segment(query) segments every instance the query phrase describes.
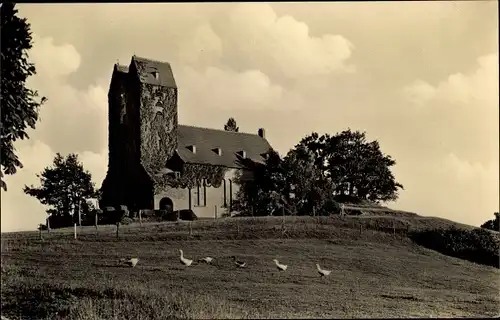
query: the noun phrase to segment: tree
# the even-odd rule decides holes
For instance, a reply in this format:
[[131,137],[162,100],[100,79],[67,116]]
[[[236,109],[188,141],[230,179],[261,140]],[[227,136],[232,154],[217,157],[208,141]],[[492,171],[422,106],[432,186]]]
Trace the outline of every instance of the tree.
[[2,106],[0,135],[1,139],[1,157],[0,186],[7,191],[7,186],[3,178],[5,174],[14,175],[18,168],[22,168],[22,164],[15,152],[14,142],[19,139],[29,138],[26,130],[28,126],[34,129],[38,118],[39,109],[46,101],[45,97],[38,99],[38,92],[26,87],[26,81],[28,77],[37,73],[34,64],[28,61],[28,50],[32,48],[32,37],[29,24],[25,18],[18,18],[14,3],[6,2],[0,7],[1,43],[1,84],[0,105]]
[[[84,170],[83,164],[79,162],[77,154],[70,154],[65,158],[58,153],[54,159],[52,167],[46,167],[41,174],[36,174],[41,182],[41,187],[27,186],[23,187],[25,193],[36,198],[43,204],[49,206],[47,213],[57,217],[69,218],[72,213],[78,212],[79,206],[86,202],[87,199],[96,197],[97,193],[91,180],[91,175],[89,171]],[[83,205],[82,209],[85,209]]]
[[290,150],[283,161],[283,166],[286,173],[286,187],[283,189],[286,195],[294,194],[293,198],[289,198],[289,204],[295,208],[296,213],[300,215],[307,214],[312,214],[314,209],[319,214],[327,214],[327,207],[332,200],[333,192],[333,186],[329,178],[325,177],[320,169],[317,165],[317,156],[315,152],[308,149],[303,145],[297,145],[294,149]]
[[375,202],[388,201],[395,201],[398,197],[398,190],[404,187],[397,181],[389,168],[397,163],[388,155],[383,154],[377,141],[367,142],[365,133],[348,129],[333,136],[325,135],[319,136],[316,132],[302,139],[299,145],[304,147],[315,155],[315,165],[320,171],[323,177],[332,182],[337,199],[347,196],[352,199],[359,200],[367,200]]
[[272,214],[286,203],[283,190],[287,189],[286,186],[286,173],[283,166],[283,163],[278,153],[273,150],[269,150],[265,163],[261,164],[249,161],[245,164],[252,172],[252,178],[248,180],[248,176],[243,171],[238,173],[236,177],[235,182],[239,185],[239,189],[236,195],[235,208],[243,214],[248,215],[252,214],[257,215],[268,215]]
[[226,131],[230,131],[237,132],[239,131],[239,127],[237,127],[237,124],[234,118],[230,117],[227,122],[224,126],[224,130]]
[[481,228],[497,231],[500,231],[500,214],[499,212],[495,212],[494,214],[495,218],[487,221],[483,224],[482,223]]

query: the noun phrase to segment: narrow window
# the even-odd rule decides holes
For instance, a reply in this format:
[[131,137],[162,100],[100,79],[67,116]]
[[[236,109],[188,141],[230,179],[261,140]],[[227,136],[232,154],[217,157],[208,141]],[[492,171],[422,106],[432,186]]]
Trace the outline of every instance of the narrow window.
[[229,202],[229,212],[233,211],[232,210],[232,181],[233,180],[229,179],[229,199],[230,197]]
[[198,182],[197,185],[197,206],[200,206],[200,186]]
[[224,179],[223,182],[223,207],[227,207],[227,201],[226,192],[227,194],[226,187],[226,179]]
[[207,204],[206,197],[206,179],[204,179],[203,182],[203,201],[205,208]]

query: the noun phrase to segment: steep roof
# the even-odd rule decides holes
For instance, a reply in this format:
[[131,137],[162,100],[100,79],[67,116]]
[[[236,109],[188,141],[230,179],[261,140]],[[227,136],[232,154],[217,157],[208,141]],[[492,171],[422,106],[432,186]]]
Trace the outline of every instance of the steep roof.
[[[178,125],[178,148],[177,153],[184,162],[189,163],[220,165],[232,168],[242,168],[243,166],[240,161],[241,157],[241,151],[245,151],[246,158],[258,163],[263,163],[266,159],[262,156],[267,153],[271,147],[268,141],[256,134],[243,133],[182,125]],[[220,156],[214,149],[219,147],[222,152]],[[194,145],[197,147],[195,153],[189,148]]]
[[[135,63],[136,68],[139,74],[138,75],[141,82],[149,84],[158,85],[171,88],[177,88],[172,69],[168,62],[163,62],[140,57],[134,55],[132,58],[132,63]],[[154,72],[158,72],[158,78],[155,78]]]

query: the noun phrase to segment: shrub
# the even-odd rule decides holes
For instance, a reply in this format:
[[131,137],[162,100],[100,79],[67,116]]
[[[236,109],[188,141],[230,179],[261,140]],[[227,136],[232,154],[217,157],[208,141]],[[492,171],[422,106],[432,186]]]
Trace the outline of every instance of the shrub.
[[133,223],[133,219],[129,218],[131,217],[125,216],[127,217],[123,217],[121,221],[119,222],[124,225],[129,225],[127,224]]
[[500,243],[498,235],[484,229],[475,229],[471,230],[459,229],[453,226],[448,229],[438,229],[412,232],[409,237],[417,243],[431,249],[435,250],[444,254],[467,260],[481,264],[500,268],[500,258],[499,254],[500,248]]
[[195,220],[199,219],[197,217],[193,211],[189,209],[182,209],[184,210],[179,210],[179,219],[184,220],[193,221],[191,220]]

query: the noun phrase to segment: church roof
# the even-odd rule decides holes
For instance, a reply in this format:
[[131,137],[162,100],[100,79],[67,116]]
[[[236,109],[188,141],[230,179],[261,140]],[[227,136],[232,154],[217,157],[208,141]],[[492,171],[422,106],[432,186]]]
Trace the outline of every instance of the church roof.
[[[139,78],[141,82],[154,85],[159,85],[165,87],[173,88],[177,88],[173,73],[171,66],[168,62],[163,62],[141,57],[134,55],[132,58],[132,63],[135,63]],[[155,72],[157,72],[157,77],[155,77]]]
[[231,168],[243,168],[241,161],[242,155],[245,154],[245,158],[258,163],[264,163],[265,159],[264,156],[271,148],[269,142],[265,139],[256,134],[235,132],[191,126],[183,125],[178,125],[178,146],[177,153],[182,160],[187,163],[218,165],[225,166]]

